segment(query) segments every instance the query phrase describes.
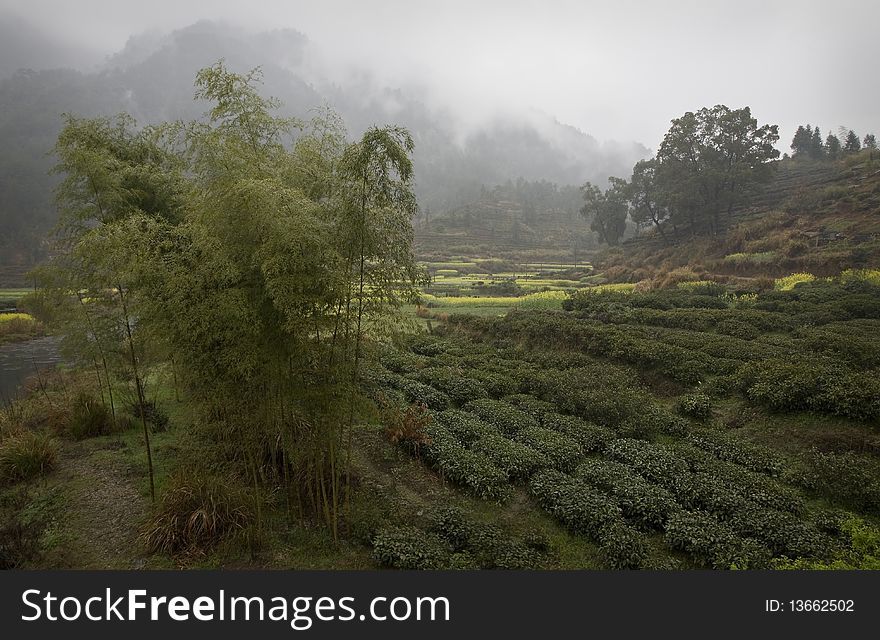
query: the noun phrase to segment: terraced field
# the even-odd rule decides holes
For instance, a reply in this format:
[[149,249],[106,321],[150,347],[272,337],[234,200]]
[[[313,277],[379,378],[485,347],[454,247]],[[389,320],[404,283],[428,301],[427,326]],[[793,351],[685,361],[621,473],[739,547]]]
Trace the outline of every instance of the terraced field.
[[[517,311],[500,318],[451,315],[442,335],[413,336],[397,348],[386,348],[368,380],[374,391],[411,418],[394,440],[462,492],[488,502],[542,511],[597,548],[596,567],[618,568],[667,567],[750,568],[805,566],[859,566],[868,557],[854,549],[855,531],[872,530],[880,513],[880,341],[880,288],[864,280],[806,282],[787,290],[742,297],[717,287],[649,293],[578,294],[565,304],[567,311]],[[421,527],[385,527],[374,536],[375,556],[390,566],[417,568],[479,566],[480,545],[472,540],[474,524],[457,511]],[[519,539],[507,566],[540,567],[552,551]]]

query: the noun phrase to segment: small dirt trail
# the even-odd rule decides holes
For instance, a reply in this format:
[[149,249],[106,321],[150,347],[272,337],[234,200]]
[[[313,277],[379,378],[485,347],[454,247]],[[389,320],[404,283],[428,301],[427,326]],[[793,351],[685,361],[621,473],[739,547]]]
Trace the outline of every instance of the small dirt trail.
[[139,493],[129,467],[119,446],[112,442],[100,444],[85,441],[80,443],[67,441],[60,449],[56,469],[57,477],[64,489],[64,506],[61,524],[65,532],[63,553],[64,561],[77,568],[106,569],[129,569],[143,567],[143,549],[138,540],[139,527],[148,511],[148,500]]

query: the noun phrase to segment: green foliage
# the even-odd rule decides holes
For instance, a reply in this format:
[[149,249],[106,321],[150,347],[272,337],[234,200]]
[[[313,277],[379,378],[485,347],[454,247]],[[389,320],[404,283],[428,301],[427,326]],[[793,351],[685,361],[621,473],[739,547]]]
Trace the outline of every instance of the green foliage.
[[471,414],[461,410],[445,410],[434,415],[435,420],[465,445],[469,446],[475,441],[485,436],[498,434],[496,428]]
[[600,492],[591,490],[564,473],[549,468],[533,474],[529,484],[529,490],[544,508],[574,531],[596,538],[603,529],[620,520],[622,515],[620,510],[609,497]]
[[841,525],[841,533],[845,539],[845,547],[835,552],[830,560],[820,560],[809,558],[795,558],[783,557],[774,561],[773,569],[804,570],[880,570],[880,529],[858,518],[850,516]]
[[777,475],[782,471],[782,463],[778,456],[765,447],[749,444],[722,432],[709,429],[693,430],[687,434],[686,440],[697,447],[712,453],[719,459],[735,463],[756,472]]
[[580,211],[583,216],[591,221],[591,230],[599,234],[603,242],[613,246],[618,244],[625,230],[629,196],[626,181],[613,177],[609,179],[611,186],[604,192],[594,185],[588,182],[581,188],[585,204]]
[[610,568],[641,568],[646,560],[647,553],[641,536],[624,522],[621,511],[610,497],[559,471],[547,469],[536,472],[529,483],[529,489],[543,507],[573,531],[587,535],[599,543]]
[[485,398],[489,395],[484,386],[476,380],[464,376],[463,372],[452,367],[432,367],[420,370],[418,374],[419,380],[432,386],[442,391],[455,403],[461,405],[473,400]]
[[442,569],[447,567],[450,560],[450,552],[448,546],[439,536],[412,526],[387,527],[379,531],[373,539],[373,557],[382,565],[399,569],[420,570]]
[[542,419],[542,425],[547,429],[551,429],[565,435],[577,443],[581,451],[587,453],[601,451],[605,448],[606,444],[617,437],[613,430],[586,421],[576,417],[552,413],[545,413]]
[[700,420],[705,420],[711,416],[711,400],[709,396],[703,393],[698,392],[685,395],[679,399],[677,407],[679,412],[683,415],[691,417]]
[[814,450],[806,456],[802,470],[794,476],[796,481],[809,490],[820,494],[835,502],[862,512],[880,514],[880,466],[875,460],[849,452],[823,452]]
[[512,435],[521,430],[527,428],[538,427],[539,423],[529,415],[513,406],[497,400],[484,399],[471,401],[464,406],[465,410],[475,414],[485,421],[493,425],[506,435]]
[[452,507],[441,510],[434,515],[432,529],[448,542],[456,554],[467,554],[474,566],[469,568],[494,569],[534,569],[541,568],[544,562],[544,550],[530,540],[521,540],[508,535],[499,526],[480,523],[471,520],[459,509]]
[[550,465],[559,470],[565,472],[572,471],[583,456],[582,448],[577,440],[560,432],[540,427],[527,427],[517,432],[515,436],[516,440],[526,445],[546,458]]
[[113,422],[108,408],[91,394],[83,392],[74,399],[69,421],[65,429],[66,434],[77,440],[109,434],[113,429]]
[[719,228],[721,212],[730,210],[753,185],[767,179],[771,173],[769,161],[778,157],[779,153],[774,146],[778,139],[778,126],[772,125],[758,126],[748,107],[735,110],[721,104],[694,112],[688,112],[673,121],[657,153],[656,179],[660,186],[663,201],[672,208],[674,217],[689,224],[693,230],[702,229],[714,232]]
[[0,443],[0,483],[12,483],[33,478],[47,473],[54,468],[57,458],[57,450],[54,442],[46,435],[30,431],[23,431],[4,438]]
[[511,490],[507,482],[507,474],[492,463],[485,455],[465,448],[451,433],[438,424],[431,424],[425,428],[430,441],[424,452],[424,459],[444,476],[479,497],[490,501],[503,502],[509,498]]
[[714,569],[745,568],[763,568],[769,560],[769,553],[760,547],[739,538],[730,528],[719,522],[707,513],[682,511],[670,516],[666,526],[665,541],[671,548],[680,550],[689,554],[700,564]]
[[588,459],[577,468],[577,477],[589,484],[610,494],[615,500],[625,516],[643,527],[650,529],[661,529],[669,516],[680,508],[670,492],[647,481],[625,465],[608,460]]
[[844,365],[832,362],[767,359],[763,362],[754,362],[743,366],[737,373],[739,385],[751,401],[777,411],[793,411],[808,410],[839,415],[861,421],[872,421],[880,417],[880,383],[874,372],[861,372],[848,370]]
[[487,434],[474,443],[472,450],[483,455],[490,460],[512,480],[523,480],[528,478],[534,470],[550,465],[548,457],[541,452],[525,444],[508,439],[498,434]]

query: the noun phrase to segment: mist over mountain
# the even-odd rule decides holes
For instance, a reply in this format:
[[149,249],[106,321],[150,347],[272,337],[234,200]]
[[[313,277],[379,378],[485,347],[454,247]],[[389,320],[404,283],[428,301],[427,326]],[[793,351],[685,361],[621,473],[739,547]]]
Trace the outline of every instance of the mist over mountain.
[[399,124],[409,128],[415,140],[416,191],[422,206],[439,214],[476,198],[482,186],[491,186],[519,178],[550,181],[562,185],[578,185],[587,180],[602,184],[612,175],[627,175],[634,162],[650,153],[639,143],[603,142],[540,111],[507,112],[489,120],[469,122],[430,101],[429,92],[417,86],[391,87],[383,85],[366,68],[350,67],[343,80],[327,76],[320,51],[304,34],[292,29],[252,32],[218,22],[201,21],[171,32],[150,31],[131,36],[124,47],[87,71],[88,55],[69,56],[61,46],[50,46],[52,39],[15,17],[0,17],[0,33],[30,34],[1,40],[4,54],[0,87],[0,147],[5,150],[0,156],[0,256],[5,262],[32,263],[44,252],[45,238],[55,219],[51,193],[55,180],[47,175],[54,162],[49,154],[61,125],[61,114],[92,116],[129,112],[142,124],[201,117],[207,106],[193,100],[195,72],[223,58],[231,69],[241,72],[260,66],[264,76],[264,93],[282,100],[281,113],[307,120],[314,109],[328,104],[342,116],[353,138],[372,125]]

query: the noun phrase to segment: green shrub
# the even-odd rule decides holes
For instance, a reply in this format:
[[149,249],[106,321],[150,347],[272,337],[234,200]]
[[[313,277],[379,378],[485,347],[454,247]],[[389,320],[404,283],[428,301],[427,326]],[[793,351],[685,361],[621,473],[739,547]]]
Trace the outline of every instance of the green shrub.
[[686,435],[686,441],[695,446],[711,453],[721,460],[732,462],[743,466],[753,471],[777,476],[782,470],[782,461],[773,451],[765,447],[739,440],[734,436],[722,432],[704,428],[699,430],[693,430]]
[[741,536],[759,541],[775,555],[786,555],[790,557],[818,556],[827,552],[827,540],[814,528],[807,523],[788,513],[766,508],[752,501],[746,501],[727,521],[728,525]]
[[507,481],[507,475],[499,469],[484,455],[467,449],[449,432],[438,424],[431,424],[425,428],[431,443],[424,450],[424,458],[446,478],[463,487],[478,497],[484,499],[502,502],[508,499],[511,491]]
[[661,528],[671,513],[677,511],[679,507],[671,493],[665,489],[649,482],[623,464],[607,460],[587,459],[577,469],[576,476],[588,484],[608,493],[613,497],[625,516],[645,528]]
[[550,461],[547,456],[535,449],[522,443],[508,439],[498,434],[488,434],[476,441],[472,447],[473,451],[481,454],[490,460],[512,480],[520,480],[527,479],[534,470],[549,465]]
[[526,413],[512,406],[500,401],[488,399],[471,401],[465,405],[464,409],[475,414],[487,422],[494,425],[504,434],[511,435],[524,428],[537,427],[538,423],[535,419]]
[[794,478],[805,488],[820,494],[837,503],[865,513],[880,514],[880,465],[875,460],[849,452],[840,453],[813,451],[806,457],[803,471]]
[[515,538],[507,534],[499,526],[475,522],[467,517],[461,509],[450,507],[442,509],[434,515],[431,530],[441,536],[452,548],[470,563],[470,568],[489,569],[533,569],[540,568],[544,562],[543,550],[528,541]]
[[609,443],[605,451],[611,459],[625,463],[646,479],[669,489],[674,486],[677,479],[689,474],[688,464],[672,450],[664,446],[633,439],[619,439]]
[[545,415],[555,413],[557,407],[552,403],[543,401],[533,396],[524,394],[505,395],[502,400],[528,414],[537,420],[542,421]]
[[709,396],[703,393],[698,392],[685,395],[680,398],[677,407],[679,412],[683,415],[700,420],[705,420],[711,416],[711,400]]
[[405,397],[409,402],[422,403],[431,409],[436,410],[442,410],[447,408],[450,404],[450,400],[448,396],[430,386],[417,381],[404,378],[400,378],[397,382],[398,387]]
[[435,420],[452,434],[463,444],[468,446],[480,438],[489,435],[499,433],[495,427],[471,414],[462,410],[445,410],[433,415]]
[[577,442],[584,453],[599,451],[603,450],[608,442],[612,441],[617,437],[614,431],[605,427],[599,426],[576,417],[553,413],[545,413],[542,419],[542,426],[565,435]]
[[816,358],[797,362],[774,360],[751,363],[741,368],[737,373],[741,388],[751,401],[777,411],[791,411],[810,410],[844,416],[855,420],[870,421],[880,418],[880,377],[874,372],[851,371],[839,364],[817,362]]
[[610,569],[638,569],[644,567],[648,557],[647,548],[641,534],[630,526],[622,522],[614,522],[600,531],[600,549]]
[[776,560],[773,565],[774,569],[815,570],[880,570],[880,528],[855,517],[848,517],[840,525],[841,533],[845,541],[845,546],[834,553],[830,560],[819,560],[811,558],[795,558],[783,557]]
[[0,443],[0,483],[11,483],[29,479],[47,473],[53,469],[57,458],[57,451],[54,442],[46,435],[29,431],[22,431],[5,438]]
[[464,376],[462,372],[451,367],[423,368],[418,374],[419,381],[429,384],[443,392],[454,402],[458,404],[463,404],[469,401],[488,397],[488,393],[481,383],[477,381]]
[[681,511],[670,516],[666,526],[665,540],[668,547],[686,552],[702,565],[717,569],[728,569],[735,565],[739,568],[753,567],[761,568],[769,558],[769,554],[754,544],[742,540],[729,528],[710,515],[700,512]]
[[518,441],[538,452],[555,468],[565,472],[573,470],[583,456],[583,452],[577,440],[555,431],[539,427],[530,427],[518,431],[515,437]]
[[601,531],[622,519],[622,513],[611,498],[603,493],[599,492],[561,472],[551,469],[544,469],[533,474],[529,484],[529,490],[536,498],[542,507],[573,531],[581,533],[598,540]]
[[109,409],[100,401],[90,394],[83,392],[74,399],[69,421],[65,430],[67,435],[77,440],[110,434],[112,430],[112,419]]
[[442,539],[435,535],[412,526],[387,527],[377,533],[373,541],[373,557],[382,565],[399,569],[416,570],[434,570],[446,568],[450,564],[451,556],[448,547]]

